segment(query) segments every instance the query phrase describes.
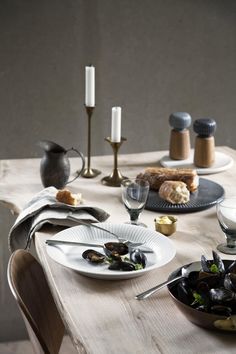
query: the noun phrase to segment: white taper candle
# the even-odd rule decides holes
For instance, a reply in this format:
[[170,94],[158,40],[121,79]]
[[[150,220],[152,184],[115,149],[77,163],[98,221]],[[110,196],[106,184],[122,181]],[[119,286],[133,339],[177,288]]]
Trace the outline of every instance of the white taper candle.
[[112,107],[112,113],[111,130],[111,141],[114,142],[120,142],[121,140],[121,107]]
[[91,65],[92,66],[86,66],[85,69],[85,106],[90,107],[94,107],[95,105],[95,67]]

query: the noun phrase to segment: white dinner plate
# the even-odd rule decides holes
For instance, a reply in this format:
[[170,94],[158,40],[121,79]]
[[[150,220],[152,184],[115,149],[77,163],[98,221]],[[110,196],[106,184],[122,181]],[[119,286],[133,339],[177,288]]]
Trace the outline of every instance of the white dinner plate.
[[[87,249],[91,248],[103,253],[103,249],[83,246],[61,245],[47,245],[46,247],[48,255],[55,261],[66,267],[70,268],[86,276],[101,279],[128,279],[140,276],[152,270],[160,267],[170,262],[175,255],[176,251],[172,243],[168,238],[157,232],[143,227],[124,224],[98,223],[97,225],[101,226],[113,232],[122,237],[134,242],[145,242],[145,247],[149,248],[154,252],[150,253],[146,253],[147,260],[147,264],[145,268],[137,271],[117,271],[109,270],[107,264],[102,264],[94,265],[82,258],[82,253]],[[66,229],[54,235],[51,239],[96,243],[103,244],[110,241],[117,241],[113,236],[103,231],[90,227],[81,225]]]
[[196,167],[193,162],[194,155],[194,151],[192,150],[191,150],[189,158],[184,160],[174,160],[169,157],[169,155],[166,155],[161,158],[160,163],[163,167],[170,168],[187,168],[196,169],[196,170],[199,175],[203,175],[217,173],[224,171],[230,168],[233,164],[233,160],[231,156],[227,155],[224,153],[216,151],[215,154],[215,161],[212,166],[208,168],[204,168]]

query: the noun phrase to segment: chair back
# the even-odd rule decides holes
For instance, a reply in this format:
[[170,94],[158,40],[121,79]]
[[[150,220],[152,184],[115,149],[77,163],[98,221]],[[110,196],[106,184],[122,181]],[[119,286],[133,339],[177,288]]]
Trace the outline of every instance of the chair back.
[[8,282],[13,295],[15,297],[23,318],[32,344],[34,349],[35,353],[57,354],[59,351],[64,333],[64,326],[57,309],[46,279],[42,267],[34,257],[28,252],[24,250],[17,250],[10,257],[8,265]]

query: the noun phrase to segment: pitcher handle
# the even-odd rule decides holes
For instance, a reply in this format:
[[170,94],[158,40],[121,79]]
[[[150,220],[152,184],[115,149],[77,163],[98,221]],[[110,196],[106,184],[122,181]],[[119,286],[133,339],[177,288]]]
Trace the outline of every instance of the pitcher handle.
[[68,149],[67,152],[72,151],[76,152],[81,158],[82,160],[82,167],[80,171],[78,171],[76,176],[71,180],[66,183],[66,185],[74,181],[80,176],[83,171],[85,167],[85,159],[83,153],[76,149],[72,147],[73,148]]

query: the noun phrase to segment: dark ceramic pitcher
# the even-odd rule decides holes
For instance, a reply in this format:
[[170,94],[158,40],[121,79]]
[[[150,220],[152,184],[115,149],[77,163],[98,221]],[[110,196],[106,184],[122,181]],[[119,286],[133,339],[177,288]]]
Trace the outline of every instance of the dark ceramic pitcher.
[[[59,189],[63,188],[67,184],[72,182],[79,177],[84,169],[85,164],[85,160],[83,154],[79,151],[73,148],[73,147],[67,150],[61,146],[51,141],[45,140],[41,140],[38,144],[44,151],[44,155],[41,161],[40,166],[40,170],[41,180],[44,187],[54,186]],[[68,181],[70,174],[70,163],[67,154],[69,151],[73,151],[77,153],[80,157],[82,161],[82,166],[81,170],[76,172],[76,177],[69,181]]]

